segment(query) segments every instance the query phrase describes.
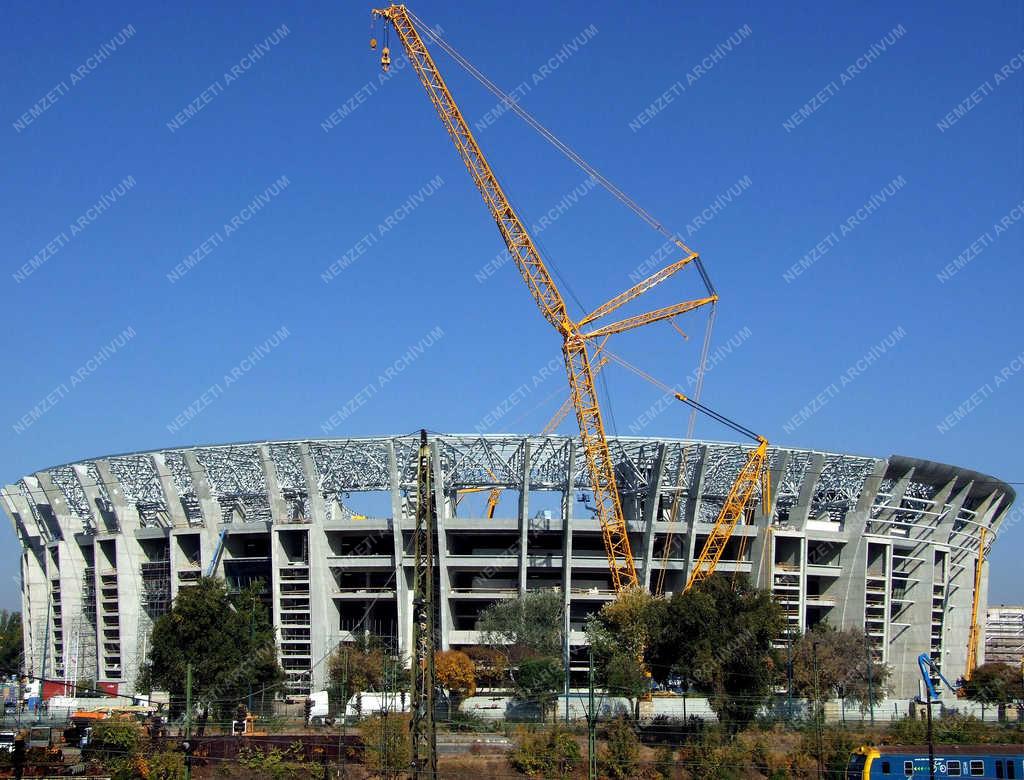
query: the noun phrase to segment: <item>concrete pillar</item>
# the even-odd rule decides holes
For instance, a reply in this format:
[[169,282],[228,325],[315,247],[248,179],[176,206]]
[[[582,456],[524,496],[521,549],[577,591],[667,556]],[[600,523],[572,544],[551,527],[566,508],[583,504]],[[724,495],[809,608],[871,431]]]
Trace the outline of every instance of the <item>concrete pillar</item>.
[[387,449],[392,516],[390,523],[394,551],[396,607],[399,636],[399,651],[404,663],[408,663],[412,656],[412,606],[408,574],[405,564],[404,519],[404,510],[401,492],[400,469],[398,465],[394,440],[389,440]]
[[437,440],[430,442],[433,469],[435,502],[437,506],[437,529],[436,562],[440,603],[439,607],[440,627],[440,649],[446,650],[450,649],[453,626],[450,601],[451,583],[447,560],[447,539],[446,526],[450,516],[450,504],[446,499],[446,482]]
[[804,475],[800,490],[800,494],[796,502],[790,511],[789,518],[792,525],[801,532],[805,530],[818,480],[823,470],[825,462],[825,456],[820,453],[812,453],[810,463]]
[[762,501],[758,501],[754,508],[753,523],[758,531],[751,543],[751,582],[758,588],[766,589],[771,587],[774,556],[772,541],[772,519],[774,518],[778,499],[777,485],[781,484],[791,457],[789,451],[777,451],[777,455],[769,469],[769,480],[771,489],[767,515],[765,514]]
[[683,554],[683,569],[681,573],[683,585],[687,581],[695,560],[695,551],[697,535],[696,530],[703,494],[707,459],[709,450],[707,445],[700,445],[698,459],[694,472],[694,488],[688,497],[685,516],[686,520],[686,536],[682,546]]
[[[319,487],[319,478],[308,441],[298,445],[307,494],[307,508],[311,515],[311,523],[301,526],[307,530],[309,547],[311,654],[314,664],[328,656],[339,639],[340,625],[332,624],[334,581],[327,563],[328,543],[324,528],[328,518],[324,497]],[[312,690],[322,690],[327,673],[326,661],[312,668],[310,684]],[[275,593],[275,598],[280,598],[280,593]]]
[[165,506],[172,526],[177,527],[188,527],[188,520],[181,502],[180,497],[172,476],[162,453],[152,453],[149,457],[158,478]]
[[573,540],[573,521],[575,494],[576,443],[574,439],[569,441],[565,489],[563,493],[562,508],[563,538],[563,568],[562,572],[563,602],[565,617],[565,630],[567,639],[570,633],[570,614],[572,599],[572,581],[571,576],[572,570]]
[[643,535],[641,569],[640,575],[642,587],[646,590],[650,590],[654,542],[655,538],[654,528],[657,518],[664,473],[667,449],[663,442],[658,448],[658,452],[652,465],[642,516]]
[[518,584],[520,596],[525,595],[527,588],[527,580],[529,533],[530,520],[529,515],[529,504],[531,461],[531,448],[530,443],[527,438],[523,443],[523,450],[521,484],[518,513],[519,548],[518,555]]

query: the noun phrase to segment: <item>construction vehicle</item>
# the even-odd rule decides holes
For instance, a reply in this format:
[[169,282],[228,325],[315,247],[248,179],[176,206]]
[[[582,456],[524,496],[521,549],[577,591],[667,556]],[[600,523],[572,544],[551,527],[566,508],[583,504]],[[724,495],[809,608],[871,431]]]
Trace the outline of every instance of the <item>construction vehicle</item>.
[[987,551],[986,546],[987,528],[981,527],[979,535],[979,542],[978,555],[975,566],[974,587],[972,601],[972,609],[968,640],[965,670],[963,677],[966,682],[970,680],[977,664],[977,656],[981,635],[980,625],[978,621],[979,615],[982,579]]
[[206,577],[213,577],[222,556],[228,532],[226,527],[221,530],[210,562],[205,572]]
[[[560,335],[572,402],[576,415],[593,498],[593,510],[600,524],[614,592],[640,585],[622,509],[596,387],[593,342],[599,339],[602,346],[608,337],[657,322],[670,321],[680,315],[719,301],[697,253],[675,236],[496,87],[402,4],[371,11],[371,18],[384,20],[384,40],[379,64],[386,73],[391,65],[389,30],[394,29],[411,64],[496,223],[507,248],[542,315]],[[420,29],[574,162],[593,176],[624,204],[677,245],[683,256],[578,319],[571,318],[564,298],[526,226],[504,192],[420,34]],[[688,586],[712,574],[733,528],[743,514],[758,485],[763,485],[762,496],[767,496],[766,460],[767,442],[751,433],[759,443],[732,489]],[[700,273],[707,295],[601,325],[595,323],[638,298],[693,263]],[[729,421],[679,393],[676,397],[722,423]],[[371,48],[377,47],[377,38],[371,38]]]

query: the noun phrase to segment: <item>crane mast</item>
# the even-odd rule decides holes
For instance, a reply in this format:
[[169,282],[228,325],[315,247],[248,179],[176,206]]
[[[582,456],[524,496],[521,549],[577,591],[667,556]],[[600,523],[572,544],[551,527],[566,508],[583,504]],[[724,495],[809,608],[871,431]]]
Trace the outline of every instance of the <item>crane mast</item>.
[[[372,14],[392,24],[414,69],[487,206],[516,265],[542,315],[562,337],[562,349],[572,401],[580,431],[582,445],[614,590],[637,586],[639,582],[621,504],[594,379],[594,370],[588,345],[589,340],[604,337],[650,323],[664,320],[716,301],[717,295],[679,303],[584,332],[582,328],[603,317],[657,285],[699,256],[678,242],[687,253],[682,259],[617,296],[577,322],[570,317],[564,299],[526,227],[508,199],[454,99],[405,6],[395,4],[383,9],[373,9]],[[390,66],[390,50],[384,46],[380,63],[385,70]]]

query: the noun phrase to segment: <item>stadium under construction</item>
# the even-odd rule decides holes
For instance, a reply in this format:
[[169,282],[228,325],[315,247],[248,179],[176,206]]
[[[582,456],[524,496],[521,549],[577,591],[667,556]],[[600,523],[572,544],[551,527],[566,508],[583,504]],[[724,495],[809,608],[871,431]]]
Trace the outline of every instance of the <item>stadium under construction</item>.
[[[418,436],[281,441],[184,448],[103,457],[41,470],[0,491],[22,547],[21,574],[27,672],[72,680],[88,677],[132,693],[151,624],[181,591],[207,573],[222,576],[233,590],[261,582],[289,686],[298,694],[324,685],[327,657],[339,643],[364,630],[393,638],[403,655],[410,652]],[[793,630],[802,631],[821,621],[865,631],[878,657],[892,668],[891,697],[907,698],[918,691],[917,655],[927,648],[949,677],[964,673],[974,608],[985,614],[987,572],[978,555],[994,541],[1016,494],[999,479],[957,467],[900,456],[881,458],[769,447],[767,462],[773,487],[768,508],[758,507],[735,529],[717,566],[719,572],[745,572],[757,585],[773,590]],[[440,647],[455,648],[479,643],[478,616],[487,605],[535,589],[556,588],[564,595],[571,647],[581,647],[585,618],[615,595],[580,441],[566,436],[432,435],[429,439],[437,514],[437,572]],[[752,446],[714,442],[614,437],[607,440],[640,585],[667,593],[682,590]]]

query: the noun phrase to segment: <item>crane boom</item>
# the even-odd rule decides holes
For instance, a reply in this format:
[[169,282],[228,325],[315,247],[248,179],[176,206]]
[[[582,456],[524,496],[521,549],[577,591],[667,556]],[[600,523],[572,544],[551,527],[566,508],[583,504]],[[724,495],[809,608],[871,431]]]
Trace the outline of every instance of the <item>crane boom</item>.
[[982,527],[979,536],[979,549],[975,568],[974,587],[973,591],[971,619],[967,649],[966,665],[963,679],[969,681],[973,675],[977,662],[977,656],[981,633],[978,618],[982,580],[986,552],[986,542],[987,528]]
[[[620,500],[594,379],[595,372],[588,347],[588,340],[667,318],[717,300],[717,295],[641,315],[590,333],[581,333],[581,324],[570,317],[563,297],[525,225],[511,204],[476,140],[417,29],[411,14],[404,5],[393,4],[384,9],[374,9],[371,14],[390,23],[398,35],[407,56],[488,208],[520,273],[543,316],[560,334],[572,402],[576,414],[596,512],[600,525],[614,590],[637,586],[639,582]],[[631,289],[596,311],[606,313],[639,294]],[[381,64],[386,71],[390,64],[390,53],[386,45],[382,51]],[[680,262],[672,272],[699,258],[688,249],[685,262]]]
[[708,538],[689,576],[683,592],[687,592],[695,585],[705,580],[712,575],[736,526],[745,513],[756,491],[760,488],[762,503],[766,508],[769,504],[770,486],[766,467],[768,443],[762,436],[757,446],[750,453],[736,480],[733,484]]

